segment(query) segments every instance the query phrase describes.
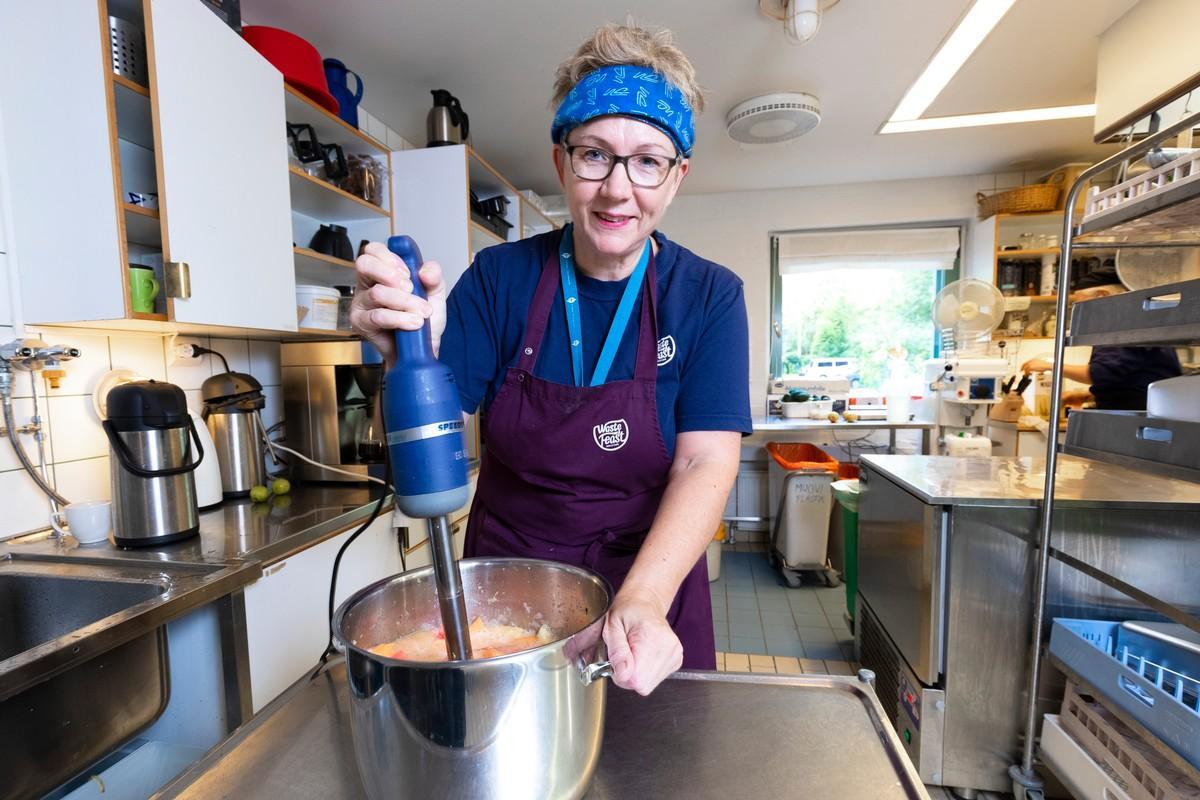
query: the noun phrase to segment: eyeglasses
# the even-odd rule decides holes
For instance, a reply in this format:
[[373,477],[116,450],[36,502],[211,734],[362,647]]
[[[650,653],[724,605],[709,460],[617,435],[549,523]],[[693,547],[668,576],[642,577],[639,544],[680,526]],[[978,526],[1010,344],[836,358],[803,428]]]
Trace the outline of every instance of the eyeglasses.
[[604,181],[609,177],[618,163],[623,164],[630,182],[634,185],[643,188],[657,188],[663,184],[674,166],[681,161],[681,156],[669,157],[653,153],[636,153],[625,156],[618,156],[613,153],[598,147],[586,145],[571,145],[563,144],[563,148],[567,152],[573,173],[580,179],[590,181]]

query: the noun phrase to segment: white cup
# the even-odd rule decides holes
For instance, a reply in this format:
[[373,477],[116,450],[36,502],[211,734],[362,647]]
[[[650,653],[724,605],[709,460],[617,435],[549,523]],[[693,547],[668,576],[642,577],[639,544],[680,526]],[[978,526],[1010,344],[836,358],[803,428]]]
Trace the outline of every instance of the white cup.
[[67,504],[62,511],[52,514],[50,521],[52,528],[61,535],[69,533],[81,544],[86,544],[106,541],[111,530],[111,501],[85,501]]

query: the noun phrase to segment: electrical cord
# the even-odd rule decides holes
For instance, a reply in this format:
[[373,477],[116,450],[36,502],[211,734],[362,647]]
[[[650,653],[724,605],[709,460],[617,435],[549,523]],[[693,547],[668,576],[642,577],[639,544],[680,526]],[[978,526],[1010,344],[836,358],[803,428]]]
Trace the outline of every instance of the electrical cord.
[[192,344],[191,346],[193,355],[196,356],[207,354],[214,355],[221,359],[226,373],[232,372],[224,355],[219,352],[197,344]]
[[372,482],[380,484],[390,489],[390,468],[387,473],[387,480],[382,480],[373,476],[347,471],[318,462],[299,452],[277,442],[270,440],[268,435],[269,430],[264,428],[260,416],[255,414],[256,425],[267,449],[274,461],[282,461],[277,456],[276,450],[280,450],[311,465],[321,469],[355,478],[361,480],[365,479]]

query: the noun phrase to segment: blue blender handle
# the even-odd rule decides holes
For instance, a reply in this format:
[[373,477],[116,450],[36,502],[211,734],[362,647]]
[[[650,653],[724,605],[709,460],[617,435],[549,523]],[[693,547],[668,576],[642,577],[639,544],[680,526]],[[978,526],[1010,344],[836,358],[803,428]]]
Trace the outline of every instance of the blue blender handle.
[[[453,372],[435,358],[428,320],[420,329],[414,331],[400,330],[395,331],[396,361],[384,378],[384,417],[397,506],[409,517],[430,518],[453,513],[466,504],[468,497],[467,454],[463,432],[464,420]],[[418,273],[423,260],[416,242],[409,236],[399,235],[388,238],[388,249],[400,257],[409,269],[415,296],[426,298]]]

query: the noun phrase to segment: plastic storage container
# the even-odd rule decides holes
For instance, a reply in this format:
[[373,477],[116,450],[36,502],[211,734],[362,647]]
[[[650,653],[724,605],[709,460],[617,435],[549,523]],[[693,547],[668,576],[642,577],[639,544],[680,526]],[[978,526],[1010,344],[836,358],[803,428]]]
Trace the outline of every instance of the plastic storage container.
[[299,327],[326,330],[337,330],[340,294],[337,290],[323,286],[296,284],[297,319]]
[[833,587],[837,582],[836,574],[829,565],[827,556],[829,525],[832,503],[831,485],[837,474],[839,465],[836,460],[812,444],[771,442],[766,446],[770,457],[768,479],[770,509],[773,517],[770,555],[772,562],[778,565],[788,585],[794,588],[800,585],[800,573],[806,571],[821,571],[827,584]]

